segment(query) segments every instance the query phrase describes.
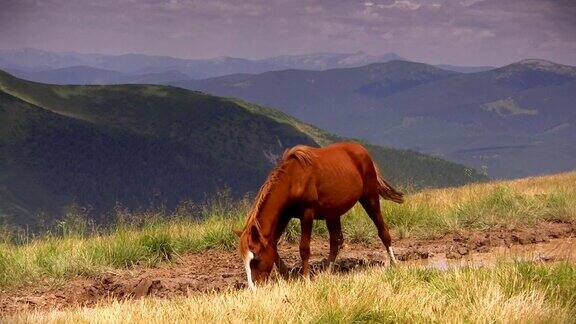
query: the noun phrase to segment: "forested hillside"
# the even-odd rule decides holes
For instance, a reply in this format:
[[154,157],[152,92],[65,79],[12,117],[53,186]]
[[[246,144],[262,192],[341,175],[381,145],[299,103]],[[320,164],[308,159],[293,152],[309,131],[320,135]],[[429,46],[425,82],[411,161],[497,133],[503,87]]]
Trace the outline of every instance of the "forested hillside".
[[[184,200],[200,201],[213,195],[219,190],[229,189],[236,198],[257,189],[284,149],[297,144],[324,145],[340,139],[312,126],[302,123],[280,112],[241,101],[217,97],[173,87],[141,85],[97,86],[56,86],[23,81],[5,73],[0,73],[0,209],[3,223],[26,225],[52,221],[63,214],[65,208],[71,204],[88,207],[92,216],[99,222],[106,223],[117,205],[133,210],[161,206],[171,209]],[[371,147],[386,176],[396,185],[417,188],[456,185],[484,179],[481,175],[462,166],[413,152]]]

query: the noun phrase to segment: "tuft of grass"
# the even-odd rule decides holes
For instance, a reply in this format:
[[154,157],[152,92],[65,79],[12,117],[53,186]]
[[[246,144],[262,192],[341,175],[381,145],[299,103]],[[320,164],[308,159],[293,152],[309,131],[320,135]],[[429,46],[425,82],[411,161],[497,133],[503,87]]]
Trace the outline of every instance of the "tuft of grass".
[[171,260],[175,250],[174,244],[171,237],[166,233],[160,232],[158,233],[148,234],[142,237],[141,241],[141,245],[148,250],[147,252],[154,258],[165,261]]
[[468,268],[443,271],[419,268],[398,268],[394,270],[375,268],[350,275],[332,275],[324,273],[312,281],[275,282],[261,287],[255,292],[245,290],[222,293],[197,294],[169,299],[146,298],[138,300],[118,301],[93,308],[80,308],[42,313],[20,313],[5,319],[12,323],[27,322],[51,323],[56,322],[90,322],[105,323],[154,321],[176,323],[203,322],[294,322],[301,323],[338,322],[426,322],[449,323],[472,322],[572,322],[576,316],[575,298],[576,284],[576,267],[568,263],[549,265],[521,262],[500,264],[494,268]]

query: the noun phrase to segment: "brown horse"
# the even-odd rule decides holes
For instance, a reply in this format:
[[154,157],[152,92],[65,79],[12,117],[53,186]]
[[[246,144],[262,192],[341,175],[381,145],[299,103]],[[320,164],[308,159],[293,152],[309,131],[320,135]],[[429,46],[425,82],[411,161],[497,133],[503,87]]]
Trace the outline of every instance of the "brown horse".
[[376,226],[380,237],[389,255],[392,265],[396,262],[391,246],[391,236],[381,214],[379,197],[399,203],[403,203],[403,194],[397,191],[382,178],[368,151],[358,143],[339,143],[320,148],[314,148],[300,145],[286,151],[277,166],[270,174],[260,190],[242,231],[236,231],[240,238],[239,252],[244,263],[249,287],[254,288],[254,282],[264,281],[269,275],[275,263],[281,275],[286,275],[287,270],[277,251],[277,243],[291,218],[299,218],[301,227],[300,254],[302,261],[301,273],[305,278],[309,278],[310,239],[314,219],[326,220],[330,241],[329,270],[335,260],[343,241],[340,217],[359,201]]

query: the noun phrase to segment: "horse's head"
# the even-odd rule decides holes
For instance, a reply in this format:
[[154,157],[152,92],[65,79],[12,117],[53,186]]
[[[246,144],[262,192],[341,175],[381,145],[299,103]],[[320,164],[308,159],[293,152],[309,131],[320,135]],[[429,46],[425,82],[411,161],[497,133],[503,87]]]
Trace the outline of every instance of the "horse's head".
[[273,245],[268,242],[261,233],[259,228],[254,223],[248,226],[241,232],[236,231],[240,238],[239,251],[246,271],[248,284],[251,289],[255,289],[255,283],[259,283],[266,280],[272,270],[276,256],[276,251]]

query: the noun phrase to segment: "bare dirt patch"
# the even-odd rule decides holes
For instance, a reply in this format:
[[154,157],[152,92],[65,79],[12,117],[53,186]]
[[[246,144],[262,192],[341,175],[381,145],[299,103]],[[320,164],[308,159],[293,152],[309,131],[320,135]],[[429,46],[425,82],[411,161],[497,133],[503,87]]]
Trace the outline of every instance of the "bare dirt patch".
[[[26,310],[38,310],[92,305],[114,299],[139,298],[145,296],[153,296],[165,298],[196,292],[221,291],[244,288],[246,282],[243,267],[235,251],[208,250],[204,252],[184,255],[171,262],[152,268],[121,269],[107,272],[94,278],[78,277],[58,285],[51,284],[37,285],[23,289],[0,292],[0,314],[8,314]],[[428,266],[439,268],[470,265],[490,265],[496,258],[522,254],[530,255],[530,259],[546,262],[568,259],[566,250],[573,251],[576,246],[576,224],[568,223],[544,223],[530,229],[514,229],[498,228],[481,231],[467,231],[452,233],[429,239],[402,239],[394,242],[397,258],[401,261],[401,265]],[[334,270],[338,272],[348,272],[374,265],[387,266],[389,260],[379,241],[369,245],[347,244],[342,251]],[[316,272],[323,271],[326,266],[325,257],[328,253],[328,241],[319,239],[312,243],[312,269]],[[293,265],[292,273],[297,273],[299,262],[298,246],[293,244],[280,243],[280,253],[287,263]]]

